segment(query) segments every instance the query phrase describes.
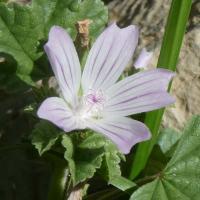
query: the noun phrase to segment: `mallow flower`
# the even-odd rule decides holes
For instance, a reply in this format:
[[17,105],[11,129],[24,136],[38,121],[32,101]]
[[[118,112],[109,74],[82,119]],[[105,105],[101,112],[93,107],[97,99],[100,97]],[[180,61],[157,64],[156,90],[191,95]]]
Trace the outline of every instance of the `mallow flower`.
[[149,111],[163,107],[174,102],[174,99],[167,91],[168,84],[173,75],[172,72],[162,69],[155,69],[137,73],[119,81],[118,80],[123,71],[131,59],[138,42],[139,31],[137,27],[132,25],[125,28],[121,29],[115,24],[112,24],[99,36],[90,51],[84,68],[81,70],[79,59],[72,40],[69,35],[63,28],[56,26],[52,27],[49,34],[49,39],[44,48],[46,52],[60,88],[60,97],[51,97],[46,99],[39,108],[37,113],[40,118],[48,120],[64,131],[68,132],[75,130],[91,129],[98,133],[102,134],[114,142],[120,151],[125,154],[129,153],[132,146],[139,142],[150,139],[150,133],[148,128],[142,123],[127,117],[134,114]]

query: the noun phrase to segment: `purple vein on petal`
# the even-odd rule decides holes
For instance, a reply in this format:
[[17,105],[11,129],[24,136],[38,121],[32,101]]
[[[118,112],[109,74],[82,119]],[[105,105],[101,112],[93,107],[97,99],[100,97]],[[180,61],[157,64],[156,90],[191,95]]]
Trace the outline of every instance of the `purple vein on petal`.
[[52,111],[66,111],[66,109],[62,108],[51,108],[53,109],[50,109],[46,110],[51,112]]
[[[126,131],[131,133],[132,131],[132,130],[122,127],[112,124],[106,123],[104,124],[118,129]],[[124,137],[120,137],[119,134],[117,134],[113,132],[109,131],[114,134],[120,138],[124,140],[130,141],[129,140],[128,138],[125,139]]]
[[[71,88],[70,88],[68,83],[64,74],[64,72],[62,67],[63,65],[60,61],[60,60],[57,56],[53,51],[51,45],[47,45],[49,44],[47,43],[44,48],[45,48],[45,51],[50,53],[52,57],[53,55],[54,59],[54,61],[55,59],[57,63],[60,67],[59,68],[53,65],[52,66],[53,71],[56,71],[54,72],[57,77],[57,79],[58,83],[60,78],[61,79],[62,78],[58,76],[61,76],[58,74],[62,73],[63,77],[62,75],[63,79],[61,80],[63,80],[71,92]],[[66,89],[67,88],[63,88],[63,85],[61,84],[58,85],[62,88],[63,93]],[[59,70],[60,68],[61,72]],[[56,66],[56,63],[55,64]]]
[[[119,129],[124,130],[128,132],[131,132],[132,130],[127,128],[121,127],[114,124],[109,123],[105,123],[105,125],[111,126]],[[136,130],[135,129],[135,131],[136,131]]]
[[[117,57],[112,65],[112,66],[109,70],[107,74],[108,74],[108,77],[110,73],[113,69],[119,59],[119,58],[123,52],[125,45],[126,47],[126,42],[130,39],[128,38],[127,38],[123,45],[123,46],[120,51]],[[101,83],[98,84],[101,85],[105,82],[104,81],[108,78],[106,75],[103,80],[102,79]],[[95,83],[98,77],[99,77],[99,73],[98,72],[98,76],[95,81]],[[118,71],[114,72],[117,73],[117,72]],[[101,71],[103,68],[102,66],[102,68]]]
[[[148,80],[142,83],[138,83],[138,84],[124,90],[114,96],[113,95],[111,99],[115,98],[122,95],[122,94],[127,92],[128,91],[133,89],[139,86],[146,85],[144,84],[151,83],[153,81],[157,81],[154,79],[150,80]],[[160,90],[157,91],[163,91],[161,86]],[[128,83],[127,83],[122,86],[128,85]],[[151,87],[150,85],[149,88]]]
[[[71,92],[72,95],[73,93],[72,89],[73,88],[69,87],[69,83],[67,81],[65,76],[64,75],[65,74],[63,70],[63,67],[60,67],[61,71],[62,75],[63,74],[64,81]],[[56,55],[56,59],[60,66],[62,66],[62,64],[58,58],[57,57]],[[63,87],[63,89],[64,89],[64,88]]]
[[139,96],[133,97],[129,99],[119,102],[115,104],[110,105],[109,107],[111,107],[125,103],[129,102],[136,99],[146,96],[148,96],[154,94],[160,94],[160,92],[150,92],[152,93],[147,93]]
[[[154,108],[154,110],[159,108],[162,107],[163,107],[169,104],[174,102],[175,100],[172,98],[171,102],[163,103],[161,104],[163,105],[159,105],[158,106],[159,102],[157,102],[149,104],[138,106],[129,107],[125,108],[117,109],[111,111],[107,111],[107,112],[112,113],[123,111],[127,111],[132,109],[136,109],[137,111],[137,108],[140,109],[142,108],[143,109],[150,106],[156,106],[156,108]],[[145,112],[147,111],[143,111],[141,112]],[[126,116],[128,116],[127,114]]]
[[[104,43],[106,37],[104,37],[100,47],[99,48],[99,49],[95,57],[94,62],[96,60],[99,55],[101,51],[101,49]],[[93,72],[95,67],[93,66],[91,70],[90,76]],[[105,64],[106,60],[106,59],[105,59],[102,65],[101,66],[104,64]],[[108,51],[108,53],[110,49],[111,49],[111,45]],[[109,56],[107,54],[106,58]],[[92,53],[93,53],[93,52],[92,51]],[[94,63],[93,64],[94,66]]]
[[67,62],[69,66],[69,69],[72,82],[72,85],[74,85],[74,80],[72,74],[70,62],[67,54],[66,55],[65,47],[64,49],[63,45],[60,40],[58,40],[63,51]]
[[67,116],[69,117],[64,117],[57,120],[57,122],[61,122],[71,118],[71,116]]
[[124,141],[124,137],[123,137],[116,133],[109,130],[105,128],[100,125],[98,125],[99,127],[105,131],[106,131],[114,135],[119,138],[123,141]]
[[[154,77],[156,76],[151,77],[151,80],[146,81],[148,82],[153,81],[157,79],[158,80],[164,80],[169,82],[170,80],[174,75],[174,73],[168,71],[168,70],[167,70],[158,69],[149,71],[141,72],[140,72],[131,76],[130,76],[125,79],[121,81],[120,81],[114,85],[111,88],[114,86],[115,88],[116,86],[121,84],[121,87],[126,87],[124,86],[130,85],[130,81],[136,82],[141,80],[145,77],[143,76],[151,76],[155,74],[156,75],[160,74],[158,73],[164,73],[162,72],[169,73],[164,75],[168,75],[164,77],[166,78],[160,77],[162,78],[158,77]],[[143,82],[141,83],[136,84],[138,85],[134,85],[134,87],[130,87],[130,89],[134,88],[135,87],[142,85],[147,82]],[[117,94],[116,94],[117,96],[119,95]],[[116,97],[115,95],[114,97]],[[111,98],[113,98],[112,96]]]
[[[130,61],[132,55],[135,49],[136,45],[138,41],[138,37],[135,35],[133,34],[137,34],[137,27],[130,26],[126,28],[126,31],[124,34],[125,39],[121,45],[120,43],[120,50],[121,51],[117,52],[117,57],[114,53],[115,56],[114,62],[111,67],[111,69],[109,66],[109,71],[106,72],[107,76],[104,76],[103,80],[99,79],[101,80],[100,84],[99,81],[97,87],[103,87],[104,89],[106,82],[107,84],[108,80],[111,80],[113,83],[117,81],[117,79],[120,75],[128,62],[129,61]],[[128,48],[127,46],[127,42],[130,41],[130,37],[132,34],[135,41],[131,41],[131,43],[133,42],[133,45],[128,45]],[[118,28],[122,35],[122,31],[125,31],[125,29],[120,29]],[[124,53],[125,49],[127,53],[125,55]],[[119,34],[118,37],[123,36]],[[115,76],[114,80],[111,79]],[[115,65],[118,65],[118,67],[115,67]],[[119,67],[122,66],[123,66],[123,68]],[[127,28],[129,28],[129,30],[127,30]],[[119,42],[117,41],[115,40],[115,42]],[[123,58],[121,58],[122,56],[123,54]],[[121,38],[117,39],[120,40],[120,39]],[[130,31],[131,29],[131,32],[128,31]],[[111,56],[112,58],[112,55]]]
[[100,68],[95,79],[94,79],[93,83],[97,82],[97,80],[101,72],[105,66],[106,61],[107,63],[107,58],[109,57],[113,47],[114,39],[113,39],[112,43],[109,48],[108,53],[105,58],[104,62],[102,63]]
[[[92,49],[90,50],[91,52],[91,56],[89,53],[90,60],[89,58],[89,63],[85,63],[87,64],[85,65],[92,66],[90,71],[88,68],[88,72],[87,76],[90,77],[91,77],[91,76],[93,73],[95,67],[94,67],[96,59],[97,59],[99,55],[104,44],[104,42],[106,38],[105,36],[104,36],[100,45],[98,45],[98,49],[97,52],[93,50],[94,51],[91,51]],[[95,56],[93,55],[96,54],[94,59],[91,59]],[[102,33],[102,34],[106,34],[104,33],[106,32]],[[95,41],[98,42],[100,41]],[[92,64],[91,62],[92,60]]]

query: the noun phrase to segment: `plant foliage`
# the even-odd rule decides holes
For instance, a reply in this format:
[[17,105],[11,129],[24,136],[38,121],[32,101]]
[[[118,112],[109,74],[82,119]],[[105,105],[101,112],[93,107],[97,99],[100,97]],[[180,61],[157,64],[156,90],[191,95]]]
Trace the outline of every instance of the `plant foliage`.
[[[107,9],[100,0],[86,0],[82,1],[76,0],[33,0],[31,4],[24,5],[17,3],[6,3],[0,2],[0,53],[4,53],[1,57],[5,57],[4,54],[11,56],[16,62],[16,66],[9,66],[8,63],[13,59],[5,59],[6,66],[0,68],[1,75],[0,80],[2,80],[1,85],[5,82],[13,82],[17,77],[26,82],[27,84],[34,85],[33,79],[34,80],[38,79],[40,75],[46,76],[42,58],[43,52],[43,43],[47,40],[48,32],[53,25],[59,25],[67,29],[67,30],[74,39],[76,36],[76,31],[75,24],[80,20],[88,19],[92,20],[90,34],[93,39],[98,35],[106,23],[107,21]],[[6,79],[9,78],[9,81]]]
[[130,199],[133,200],[175,200],[173,199],[182,200],[187,200],[191,199],[194,200],[198,200],[200,195],[200,186],[199,182],[200,172],[200,138],[200,116],[194,116],[185,129],[176,149],[171,159],[163,171],[159,173],[156,180],[143,186],[133,193]]

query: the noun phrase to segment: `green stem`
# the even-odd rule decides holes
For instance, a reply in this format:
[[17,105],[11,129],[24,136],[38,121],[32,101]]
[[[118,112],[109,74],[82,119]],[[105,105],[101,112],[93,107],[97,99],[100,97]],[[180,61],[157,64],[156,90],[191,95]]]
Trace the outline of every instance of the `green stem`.
[[139,185],[143,185],[147,183],[151,182],[155,179],[161,176],[161,173],[157,173],[157,174],[151,176],[147,176],[143,178],[139,179],[135,181],[137,184],[137,185],[141,186]]
[[53,172],[51,179],[50,188],[49,186],[48,200],[65,200],[66,187],[69,180],[69,171],[65,161],[62,160],[53,155],[48,155],[47,159],[53,162],[54,167]]
[[[175,71],[178,59],[183,38],[192,3],[192,0],[172,0],[172,2],[170,10],[163,40],[160,54],[157,66]],[[147,162],[153,148],[156,142],[164,110],[163,108],[159,110],[147,113],[145,117],[145,123],[149,128],[151,130],[152,136],[151,140],[143,143],[139,144],[133,161],[130,173],[130,179],[134,179],[144,168]]]
[[[112,189],[108,189],[101,191],[99,191],[95,193],[89,195],[84,198],[84,200],[109,200],[113,199],[111,200],[123,199],[127,199],[129,195],[130,196],[133,192],[133,190],[130,190],[132,191],[126,193],[121,191],[122,190],[119,190],[115,188],[110,188]],[[119,197],[124,197],[122,198]]]

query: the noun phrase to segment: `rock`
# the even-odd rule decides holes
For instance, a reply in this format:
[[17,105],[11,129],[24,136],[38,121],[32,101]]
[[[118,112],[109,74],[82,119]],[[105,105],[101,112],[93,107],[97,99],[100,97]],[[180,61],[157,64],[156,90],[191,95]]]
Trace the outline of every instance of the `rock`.
[[174,80],[172,86],[172,90],[170,91],[174,94],[176,98],[176,102],[174,107],[167,108],[164,117],[164,123],[163,121],[164,126],[171,126],[179,129],[183,128],[185,123],[191,116],[196,114],[200,114],[200,56],[200,41],[199,43],[200,28],[195,27],[185,35],[185,37],[180,56],[179,63],[177,67],[177,75]]

